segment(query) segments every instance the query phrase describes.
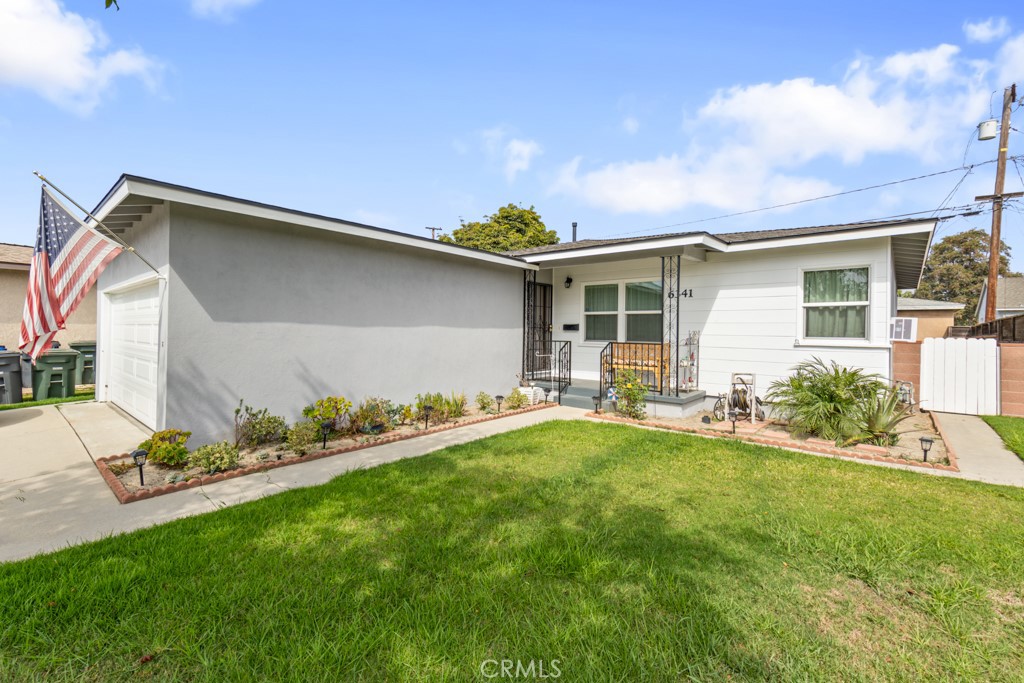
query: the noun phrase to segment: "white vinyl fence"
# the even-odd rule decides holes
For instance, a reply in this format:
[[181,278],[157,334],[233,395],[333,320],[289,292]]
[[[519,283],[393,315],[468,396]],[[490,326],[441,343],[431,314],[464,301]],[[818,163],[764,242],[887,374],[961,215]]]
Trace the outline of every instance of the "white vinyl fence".
[[921,408],[934,411],[978,415],[987,414],[994,415],[1000,412],[999,395],[1000,373],[999,347],[995,339],[939,338],[925,338],[923,342],[921,352],[921,372],[919,394]]

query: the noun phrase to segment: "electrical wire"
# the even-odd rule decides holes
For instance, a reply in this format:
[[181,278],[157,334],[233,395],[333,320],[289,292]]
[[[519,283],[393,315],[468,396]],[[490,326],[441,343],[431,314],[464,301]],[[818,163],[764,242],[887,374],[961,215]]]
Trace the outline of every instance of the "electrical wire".
[[[996,163],[997,160],[990,160],[946,170],[850,190],[765,207],[704,218],[639,230],[613,234],[611,237],[634,235],[729,218],[798,205],[882,188],[948,174],[963,170],[969,172],[977,167]],[[1022,157],[1018,155],[1010,158],[1017,159]]]

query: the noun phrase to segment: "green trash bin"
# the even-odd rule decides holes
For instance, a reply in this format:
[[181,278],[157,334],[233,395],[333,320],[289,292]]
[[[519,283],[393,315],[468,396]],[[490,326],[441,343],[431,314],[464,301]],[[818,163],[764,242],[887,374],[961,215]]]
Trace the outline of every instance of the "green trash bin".
[[0,352],[0,404],[13,404],[22,402],[22,386],[20,352]]
[[32,375],[33,400],[44,400],[48,398],[67,398],[75,395],[75,374],[78,362],[79,352],[72,350],[51,350],[43,353],[37,360]]
[[75,376],[75,385],[95,385],[95,376],[96,341],[83,341],[81,342],[74,342],[70,344],[71,349],[78,351],[80,355],[78,359]]

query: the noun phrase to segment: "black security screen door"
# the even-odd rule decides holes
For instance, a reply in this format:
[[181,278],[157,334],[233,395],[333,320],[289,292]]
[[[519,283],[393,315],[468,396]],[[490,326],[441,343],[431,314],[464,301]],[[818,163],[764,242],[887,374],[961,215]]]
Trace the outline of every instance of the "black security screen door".
[[527,311],[527,318],[525,366],[526,378],[548,377],[552,368],[552,316],[553,290],[550,284],[528,282],[526,287],[533,287],[532,296],[527,295],[527,304],[532,297],[532,310]]

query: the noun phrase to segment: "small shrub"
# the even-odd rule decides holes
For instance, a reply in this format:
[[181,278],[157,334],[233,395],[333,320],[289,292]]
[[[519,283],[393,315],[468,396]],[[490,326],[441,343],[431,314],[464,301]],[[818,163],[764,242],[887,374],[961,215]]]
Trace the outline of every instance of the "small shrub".
[[171,468],[184,468],[188,461],[189,454],[186,443],[192,432],[176,429],[168,429],[154,433],[151,438],[142,443],[137,447],[147,451],[149,461]]
[[240,400],[239,406],[235,411],[235,447],[254,447],[268,443],[280,441],[287,426],[284,418],[269,414],[268,409],[255,410],[250,406],[244,404],[244,400]]
[[444,399],[446,418],[451,419],[462,417],[466,414],[467,399],[464,393],[458,392],[452,392],[449,396]]
[[863,433],[858,418],[859,406],[877,396],[885,388],[879,378],[860,369],[842,367],[834,361],[828,364],[816,357],[795,366],[792,376],[771,382],[766,398],[779,416],[786,420],[797,434],[811,435],[841,443]]
[[514,388],[507,396],[505,402],[508,410],[517,410],[529,405],[529,398],[525,393],[521,392],[518,388]]
[[347,416],[352,406],[351,402],[340,396],[328,396],[303,409],[303,416],[315,422],[319,429],[319,424],[325,421],[331,422],[333,430],[341,430],[344,417]]
[[854,410],[854,418],[859,432],[842,445],[849,445],[857,443],[868,443],[881,446],[895,446],[899,438],[896,432],[896,427],[910,416],[910,406],[900,403],[899,393],[897,389],[890,387],[869,396],[857,404]]
[[642,420],[646,419],[646,401],[647,387],[632,369],[626,369],[616,373],[615,387],[618,398],[618,411],[631,419]]
[[107,463],[107,467],[115,476],[119,476],[137,468],[132,460]]
[[494,404],[494,398],[490,395],[482,391],[475,396],[475,402],[479,410],[483,412],[486,412],[491,410]]
[[351,415],[350,422],[352,430],[365,433],[382,432],[389,431],[399,424],[401,420],[403,406],[397,406],[389,400],[377,397],[372,397],[363,401]]
[[415,420],[422,421],[425,415],[425,407],[429,405],[433,408],[429,418],[430,423],[439,424],[447,421],[446,402],[445,397],[440,393],[429,393],[417,394],[414,404],[415,410]]
[[228,470],[237,467],[239,459],[238,448],[227,441],[221,442],[200,447],[190,454],[188,463],[190,468],[198,468],[207,473],[211,474]]
[[304,420],[294,424],[287,432],[286,443],[289,449],[299,455],[304,455],[310,451],[313,445],[317,443],[321,437],[321,429],[319,423],[309,420]]
[[415,418],[414,410],[412,406],[407,404],[401,404],[399,407],[398,424],[410,424],[414,422]]

